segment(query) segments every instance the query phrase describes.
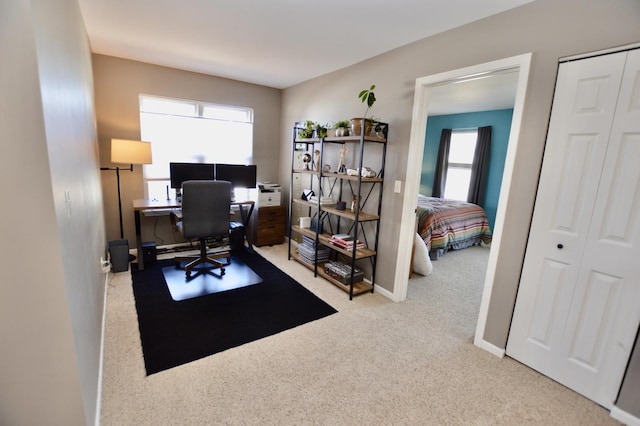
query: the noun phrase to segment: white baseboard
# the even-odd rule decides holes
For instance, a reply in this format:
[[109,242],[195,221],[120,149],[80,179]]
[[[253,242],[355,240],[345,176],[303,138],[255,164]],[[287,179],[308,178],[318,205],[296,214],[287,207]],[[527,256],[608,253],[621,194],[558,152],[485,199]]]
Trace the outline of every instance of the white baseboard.
[[374,291],[388,298],[393,301],[393,293],[392,293],[386,289],[376,284],[374,287]]
[[637,417],[621,409],[616,406],[613,406],[610,412],[610,416],[615,419],[623,423],[628,426],[640,426],[640,418]]
[[97,398],[96,404],[95,425],[100,426],[101,410],[102,390],[104,359],[105,338],[106,322],[107,297],[107,293],[110,275],[110,271],[105,274],[102,321],[101,333],[100,348],[100,357],[99,362]]
[[497,347],[491,343],[486,341],[487,340],[480,339],[480,340],[473,341],[475,345],[480,348],[500,358],[503,358],[505,354],[505,349]]

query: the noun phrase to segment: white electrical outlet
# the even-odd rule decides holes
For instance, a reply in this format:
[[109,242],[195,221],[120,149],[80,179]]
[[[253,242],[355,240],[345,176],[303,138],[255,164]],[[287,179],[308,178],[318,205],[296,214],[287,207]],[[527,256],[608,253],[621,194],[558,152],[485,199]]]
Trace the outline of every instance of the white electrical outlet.
[[106,260],[101,257],[100,256],[100,260],[101,268],[103,273],[107,273],[110,272],[111,268],[111,264],[109,260]]
[[394,191],[396,193],[400,193],[401,191],[402,186],[402,182],[400,180],[396,180],[395,182]]

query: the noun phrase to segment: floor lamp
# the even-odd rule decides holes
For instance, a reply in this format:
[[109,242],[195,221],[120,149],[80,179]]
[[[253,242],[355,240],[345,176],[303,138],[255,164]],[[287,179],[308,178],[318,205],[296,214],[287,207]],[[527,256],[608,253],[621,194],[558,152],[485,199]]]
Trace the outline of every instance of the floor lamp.
[[100,170],[116,170],[119,212],[120,238],[124,239],[122,206],[120,180],[120,170],[128,170],[133,172],[133,164],[152,164],[151,143],[141,141],[118,139],[111,139],[111,162],[119,164],[130,164],[129,168],[111,167],[101,167]]

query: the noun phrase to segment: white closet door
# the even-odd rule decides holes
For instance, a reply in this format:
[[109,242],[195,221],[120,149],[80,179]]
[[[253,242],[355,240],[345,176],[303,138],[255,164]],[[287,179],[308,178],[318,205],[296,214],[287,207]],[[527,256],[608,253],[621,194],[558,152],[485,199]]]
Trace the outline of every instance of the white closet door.
[[507,354],[608,408],[613,405],[640,319],[640,122],[640,51],[625,52],[566,63],[560,66],[545,154],[530,236],[507,348]]

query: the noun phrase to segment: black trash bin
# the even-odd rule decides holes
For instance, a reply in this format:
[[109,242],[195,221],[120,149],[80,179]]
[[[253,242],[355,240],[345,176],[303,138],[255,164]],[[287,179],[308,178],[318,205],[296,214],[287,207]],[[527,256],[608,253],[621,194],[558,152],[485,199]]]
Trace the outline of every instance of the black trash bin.
[[110,257],[112,268],[112,272],[123,272],[128,270],[129,266],[129,249],[128,240],[124,239],[120,239],[118,240],[113,240],[108,243],[109,247]]
[[243,224],[239,222],[230,222],[230,247],[232,251],[236,251],[241,250],[244,246],[244,242],[245,230]]

